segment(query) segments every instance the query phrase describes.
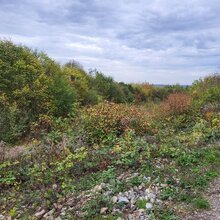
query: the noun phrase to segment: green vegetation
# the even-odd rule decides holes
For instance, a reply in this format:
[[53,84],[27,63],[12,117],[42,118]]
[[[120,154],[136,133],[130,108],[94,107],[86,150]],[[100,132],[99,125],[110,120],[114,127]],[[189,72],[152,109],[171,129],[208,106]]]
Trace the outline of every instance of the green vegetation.
[[[156,199],[161,200],[153,209],[145,210],[149,202],[153,203],[155,198],[139,198],[133,205],[147,213],[153,219],[177,219],[180,214],[179,206],[183,207],[185,212],[191,209],[209,208],[209,203],[203,198],[203,194],[210,181],[219,176],[220,160],[220,77],[218,73],[199,80],[187,88],[175,86],[156,87],[146,83],[142,84],[131,84],[119,83],[95,70],[88,73],[76,62],[72,61],[62,66],[51,59],[45,54],[31,50],[23,46],[19,46],[7,41],[0,41],[0,141],[0,207],[0,212],[5,216],[21,219],[33,219],[37,212],[44,210],[43,214],[52,210],[55,217],[62,213],[68,219],[103,219],[103,214],[108,219],[116,219],[126,214],[126,207],[127,201],[122,198],[122,202],[113,202],[112,198],[132,189],[139,190],[143,188],[149,190],[153,187],[161,187]],[[91,198],[86,197],[86,193],[91,194]],[[114,208],[121,212],[113,212]],[[23,147],[13,147],[18,145]]]
[[210,208],[210,204],[209,203],[206,199],[202,198],[197,198],[193,200],[194,206],[198,209],[206,209]]

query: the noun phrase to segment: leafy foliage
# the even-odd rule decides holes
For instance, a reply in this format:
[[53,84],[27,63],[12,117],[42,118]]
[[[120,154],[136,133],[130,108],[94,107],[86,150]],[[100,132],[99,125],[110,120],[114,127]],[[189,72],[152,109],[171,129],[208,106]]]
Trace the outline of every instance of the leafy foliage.
[[[77,62],[71,61],[62,66],[49,58],[46,54],[31,50],[23,46],[19,46],[7,41],[0,41],[0,139],[10,143],[20,140],[22,146],[19,153],[6,143],[0,142],[0,201],[1,205],[0,212],[15,218],[29,219],[41,206],[48,210],[53,209],[56,202],[64,203],[70,194],[77,198],[85,190],[90,190],[98,184],[107,183],[106,187],[111,187],[110,195],[114,195],[133,187],[138,188],[142,184],[149,186],[155,185],[161,188],[160,199],[166,202],[159,209],[155,208],[151,214],[156,219],[178,219],[175,206],[179,205],[184,208],[183,203],[195,208],[209,208],[209,204],[203,197],[202,193],[212,179],[219,175],[220,137],[219,78],[218,74],[196,81],[190,88],[184,88],[178,85],[161,87],[156,87],[147,83],[137,84],[131,84],[119,83],[95,70],[88,74]],[[99,219],[102,206],[107,206],[109,214],[113,206],[109,196],[101,192],[81,206],[85,219]],[[137,172],[141,174],[126,181],[120,178],[121,174]],[[141,198],[136,205],[140,208],[145,208],[147,200]],[[74,213],[70,213],[69,219],[77,219]],[[108,218],[113,219],[118,217],[110,214]],[[23,205],[29,209],[20,209]],[[143,182],[144,176],[147,181]]]

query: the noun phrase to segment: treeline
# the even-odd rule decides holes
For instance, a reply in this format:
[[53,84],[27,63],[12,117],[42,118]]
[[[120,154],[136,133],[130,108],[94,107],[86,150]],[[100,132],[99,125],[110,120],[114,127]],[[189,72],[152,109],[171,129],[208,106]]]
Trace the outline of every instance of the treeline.
[[80,64],[75,61],[71,61],[63,65],[53,60],[44,53],[36,51],[21,45],[17,45],[10,41],[0,41],[0,140],[12,142],[28,133],[30,129],[30,124],[37,121],[42,117],[65,117],[73,113],[75,109],[84,106],[97,104],[106,101],[117,103],[135,103],[139,104],[147,102],[159,102],[165,99],[171,93],[183,91],[187,89],[179,85],[159,87],[153,86],[148,83],[128,84],[121,82],[116,82],[112,77],[106,76],[102,73],[96,70],[86,72]]

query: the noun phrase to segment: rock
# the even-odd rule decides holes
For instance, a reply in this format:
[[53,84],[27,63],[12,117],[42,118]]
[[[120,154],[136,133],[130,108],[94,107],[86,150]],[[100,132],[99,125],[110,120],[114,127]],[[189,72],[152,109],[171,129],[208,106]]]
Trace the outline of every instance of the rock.
[[141,185],[137,187],[139,188],[138,189],[140,190],[144,187]]
[[53,209],[49,211],[50,212],[45,213],[43,217],[46,218],[44,217],[52,216],[55,210]]
[[42,210],[34,214],[34,215],[36,218],[40,218],[44,215],[46,211],[43,209]]
[[141,196],[137,198],[140,200],[144,200],[146,198],[142,196]]
[[61,217],[58,217],[53,220],[62,220]]
[[129,201],[127,197],[120,196],[118,199],[118,203],[122,203],[120,202],[125,203],[129,203]]
[[143,209],[138,209],[138,212],[141,213],[145,213],[145,210]]
[[144,220],[148,219],[146,217],[146,211],[144,209],[141,209],[137,210],[132,213],[128,215],[128,220],[138,220],[136,219],[140,220],[140,219]]
[[162,202],[160,199],[156,199],[156,203],[159,204],[163,203]]
[[167,187],[167,184],[161,184],[162,189],[163,188]]
[[150,198],[150,202],[153,203],[155,202],[155,199],[154,198]]
[[121,211],[119,209],[113,208],[112,213],[113,214],[121,214]]
[[132,205],[136,203],[136,201],[133,197],[130,201]]
[[64,212],[67,208],[68,207],[63,207],[61,210],[61,212]]
[[118,217],[117,220],[124,220],[120,217]]
[[144,198],[145,198],[145,200],[149,201],[150,200],[147,194]]
[[134,200],[135,196],[136,192],[135,194],[133,190],[131,191],[130,191],[128,195],[128,199],[132,200],[133,198]]
[[128,192],[124,192],[124,196],[128,197],[129,195],[129,193]]
[[73,198],[69,198],[66,203],[67,206],[72,206],[74,202],[74,199]]
[[138,188],[139,187],[135,186],[133,187],[134,191],[138,192]]
[[44,217],[43,215],[43,219],[48,220],[54,220],[54,217],[52,216],[48,216]]
[[146,203],[146,206],[145,206],[147,210],[151,210],[153,207],[154,206],[150,203]]
[[133,204],[131,204],[130,207],[131,211],[132,211],[136,210],[136,206]]
[[62,216],[65,216],[66,214],[66,212],[64,211],[63,212],[62,211],[60,215]]
[[105,192],[104,195],[109,196],[114,193],[113,192],[112,190],[109,190]]
[[56,210],[52,209],[46,214],[50,215],[54,215],[53,214],[55,211]]
[[145,195],[146,194],[142,191],[139,192],[140,196],[144,197]]
[[128,220],[134,220],[133,214],[129,214],[128,216]]
[[102,209],[101,207],[100,214],[106,214],[107,213],[108,207],[103,207]]
[[112,199],[113,204],[115,204],[117,202],[118,198],[115,196],[113,196]]
[[101,183],[100,186],[102,188],[106,187],[106,184],[105,183]]
[[102,190],[102,186],[100,185],[98,185],[94,187],[92,191],[94,192],[98,192]]
[[4,220],[6,218],[4,216],[0,214],[0,220]]
[[145,191],[145,194],[149,194],[150,193],[150,189],[147,188]]
[[58,204],[57,207],[58,210],[60,210],[64,207],[60,204]]
[[153,193],[149,193],[148,196],[150,199],[155,199],[156,197],[157,196]]
[[57,184],[53,184],[52,187],[53,190],[56,190],[58,188]]

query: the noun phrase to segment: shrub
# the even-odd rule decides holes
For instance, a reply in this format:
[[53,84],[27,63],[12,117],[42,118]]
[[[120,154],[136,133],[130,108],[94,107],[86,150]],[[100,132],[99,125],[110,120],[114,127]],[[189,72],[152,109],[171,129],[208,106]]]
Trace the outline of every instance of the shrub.
[[28,113],[23,112],[20,110],[14,105],[15,106],[10,106],[6,107],[0,106],[0,140],[7,142],[13,143],[13,142],[17,141],[20,137],[24,136],[25,132],[27,131],[28,117],[29,116]]
[[203,107],[208,104],[219,104],[220,96],[220,74],[218,73],[211,75],[206,77],[203,79],[198,80],[193,83],[191,90],[192,96],[194,100],[199,106]]
[[188,111],[191,105],[191,99],[189,95],[185,93],[173,93],[169,95],[165,101],[161,103],[160,113],[161,113],[164,115],[177,115],[185,113]]
[[0,41],[0,139],[11,143],[14,142],[20,138],[28,131],[32,122],[36,122],[41,115],[56,116],[65,116],[72,111],[73,105],[77,102],[78,98],[77,92],[63,72],[59,64],[48,57],[44,54],[33,51],[26,47],[20,45],[16,45],[9,41]]
[[99,141],[104,139],[110,134],[120,135],[126,131],[124,130],[130,129],[134,130],[137,134],[141,134],[145,133],[148,129],[149,115],[148,117],[147,111],[143,108],[135,106],[131,106],[123,104],[117,104],[105,102],[106,103],[99,104],[91,107],[84,110],[84,119],[83,117],[84,128],[90,141]]

